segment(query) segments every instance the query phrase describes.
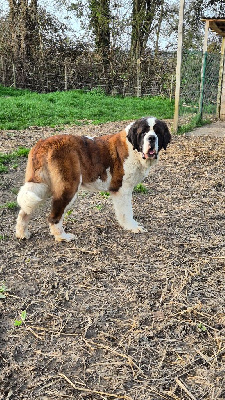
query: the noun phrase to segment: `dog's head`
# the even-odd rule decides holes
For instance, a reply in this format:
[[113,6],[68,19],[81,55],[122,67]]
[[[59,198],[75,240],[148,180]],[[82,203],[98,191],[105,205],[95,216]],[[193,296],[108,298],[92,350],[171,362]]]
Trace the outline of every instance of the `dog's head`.
[[168,144],[171,140],[171,136],[168,128],[166,123],[153,117],[148,117],[146,118],[142,118],[127,126],[126,130],[128,139],[133,146],[133,150],[134,149],[141,153],[143,159],[157,159],[158,153],[163,147],[166,150]]

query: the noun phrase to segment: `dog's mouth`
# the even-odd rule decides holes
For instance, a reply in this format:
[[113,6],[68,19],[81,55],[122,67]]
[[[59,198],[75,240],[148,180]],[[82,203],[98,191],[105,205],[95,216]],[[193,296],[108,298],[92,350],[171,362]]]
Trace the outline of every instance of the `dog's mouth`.
[[148,152],[146,153],[142,153],[142,158],[145,159],[150,159],[148,158],[153,159],[157,159],[157,153],[155,149],[149,148]]

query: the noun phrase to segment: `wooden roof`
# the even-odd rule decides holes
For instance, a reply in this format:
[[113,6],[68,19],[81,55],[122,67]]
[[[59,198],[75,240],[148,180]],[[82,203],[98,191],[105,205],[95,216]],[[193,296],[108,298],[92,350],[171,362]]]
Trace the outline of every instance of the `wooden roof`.
[[219,35],[223,37],[225,37],[225,18],[202,18],[202,21],[209,21],[209,28],[213,31],[217,33]]

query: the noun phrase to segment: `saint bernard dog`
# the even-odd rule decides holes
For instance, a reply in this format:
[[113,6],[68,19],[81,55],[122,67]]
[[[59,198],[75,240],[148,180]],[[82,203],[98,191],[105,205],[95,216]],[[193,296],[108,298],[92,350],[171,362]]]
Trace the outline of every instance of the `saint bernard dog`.
[[18,203],[21,208],[17,219],[16,232],[16,237],[20,239],[29,239],[28,223],[32,215],[39,205],[45,201],[48,197],[52,197],[52,203],[51,212],[48,219],[51,233],[57,241],[69,241],[74,239],[75,235],[65,232],[63,228],[63,219],[66,212],[72,205],[77,196],[79,189],[110,192],[117,219],[120,225],[125,229],[135,233],[147,231],[133,219],[132,200],[132,193],[134,186],[141,182],[148,174],[151,166],[157,161],[159,151],[166,148],[171,139],[166,123],[153,117],[139,119],[129,125],[119,133],[98,137],[78,136],[63,134],[39,140],[29,153],[24,185],[20,189],[17,199]]

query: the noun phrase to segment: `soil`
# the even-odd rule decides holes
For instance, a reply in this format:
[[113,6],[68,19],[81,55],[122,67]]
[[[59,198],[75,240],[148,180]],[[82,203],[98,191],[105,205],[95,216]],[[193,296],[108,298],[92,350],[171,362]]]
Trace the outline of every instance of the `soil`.
[[[162,152],[159,162],[151,171],[144,183],[148,193],[134,193],[133,206],[136,219],[148,229],[148,233],[133,234],[121,229],[116,222],[110,199],[98,193],[83,192],[65,222],[66,230],[77,234],[76,242],[56,243],[50,235],[46,219],[49,209],[49,203],[35,216],[31,223],[32,237],[27,241],[16,240],[14,232],[18,209],[9,207],[9,202],[16,202],[16,192],[23,183],[26,159],[20,158],[10,165],[7,173],[1,174],[0,200],[0,257],[1,289],[0,310],[1,314],[0,399],[77,400],[102,400],[115,399],[150,400],[173,399],[178,400],[225,399],[225,294],[224,290],[225,244],[224,234],[225,220],[225,124],[207,126],[199,136],[197,131],[188,136],[175,136],[166,152]],[[114,132],[124,127],[124,122],[106,124],[99,126],[66,127],[62,130],[33,127],[24,131],[1,132],[1,152],[11,152],[20,146],[31,147],[39,138],[60,132],[93,135]],[[15,327],[15,320],[20,321]]]

